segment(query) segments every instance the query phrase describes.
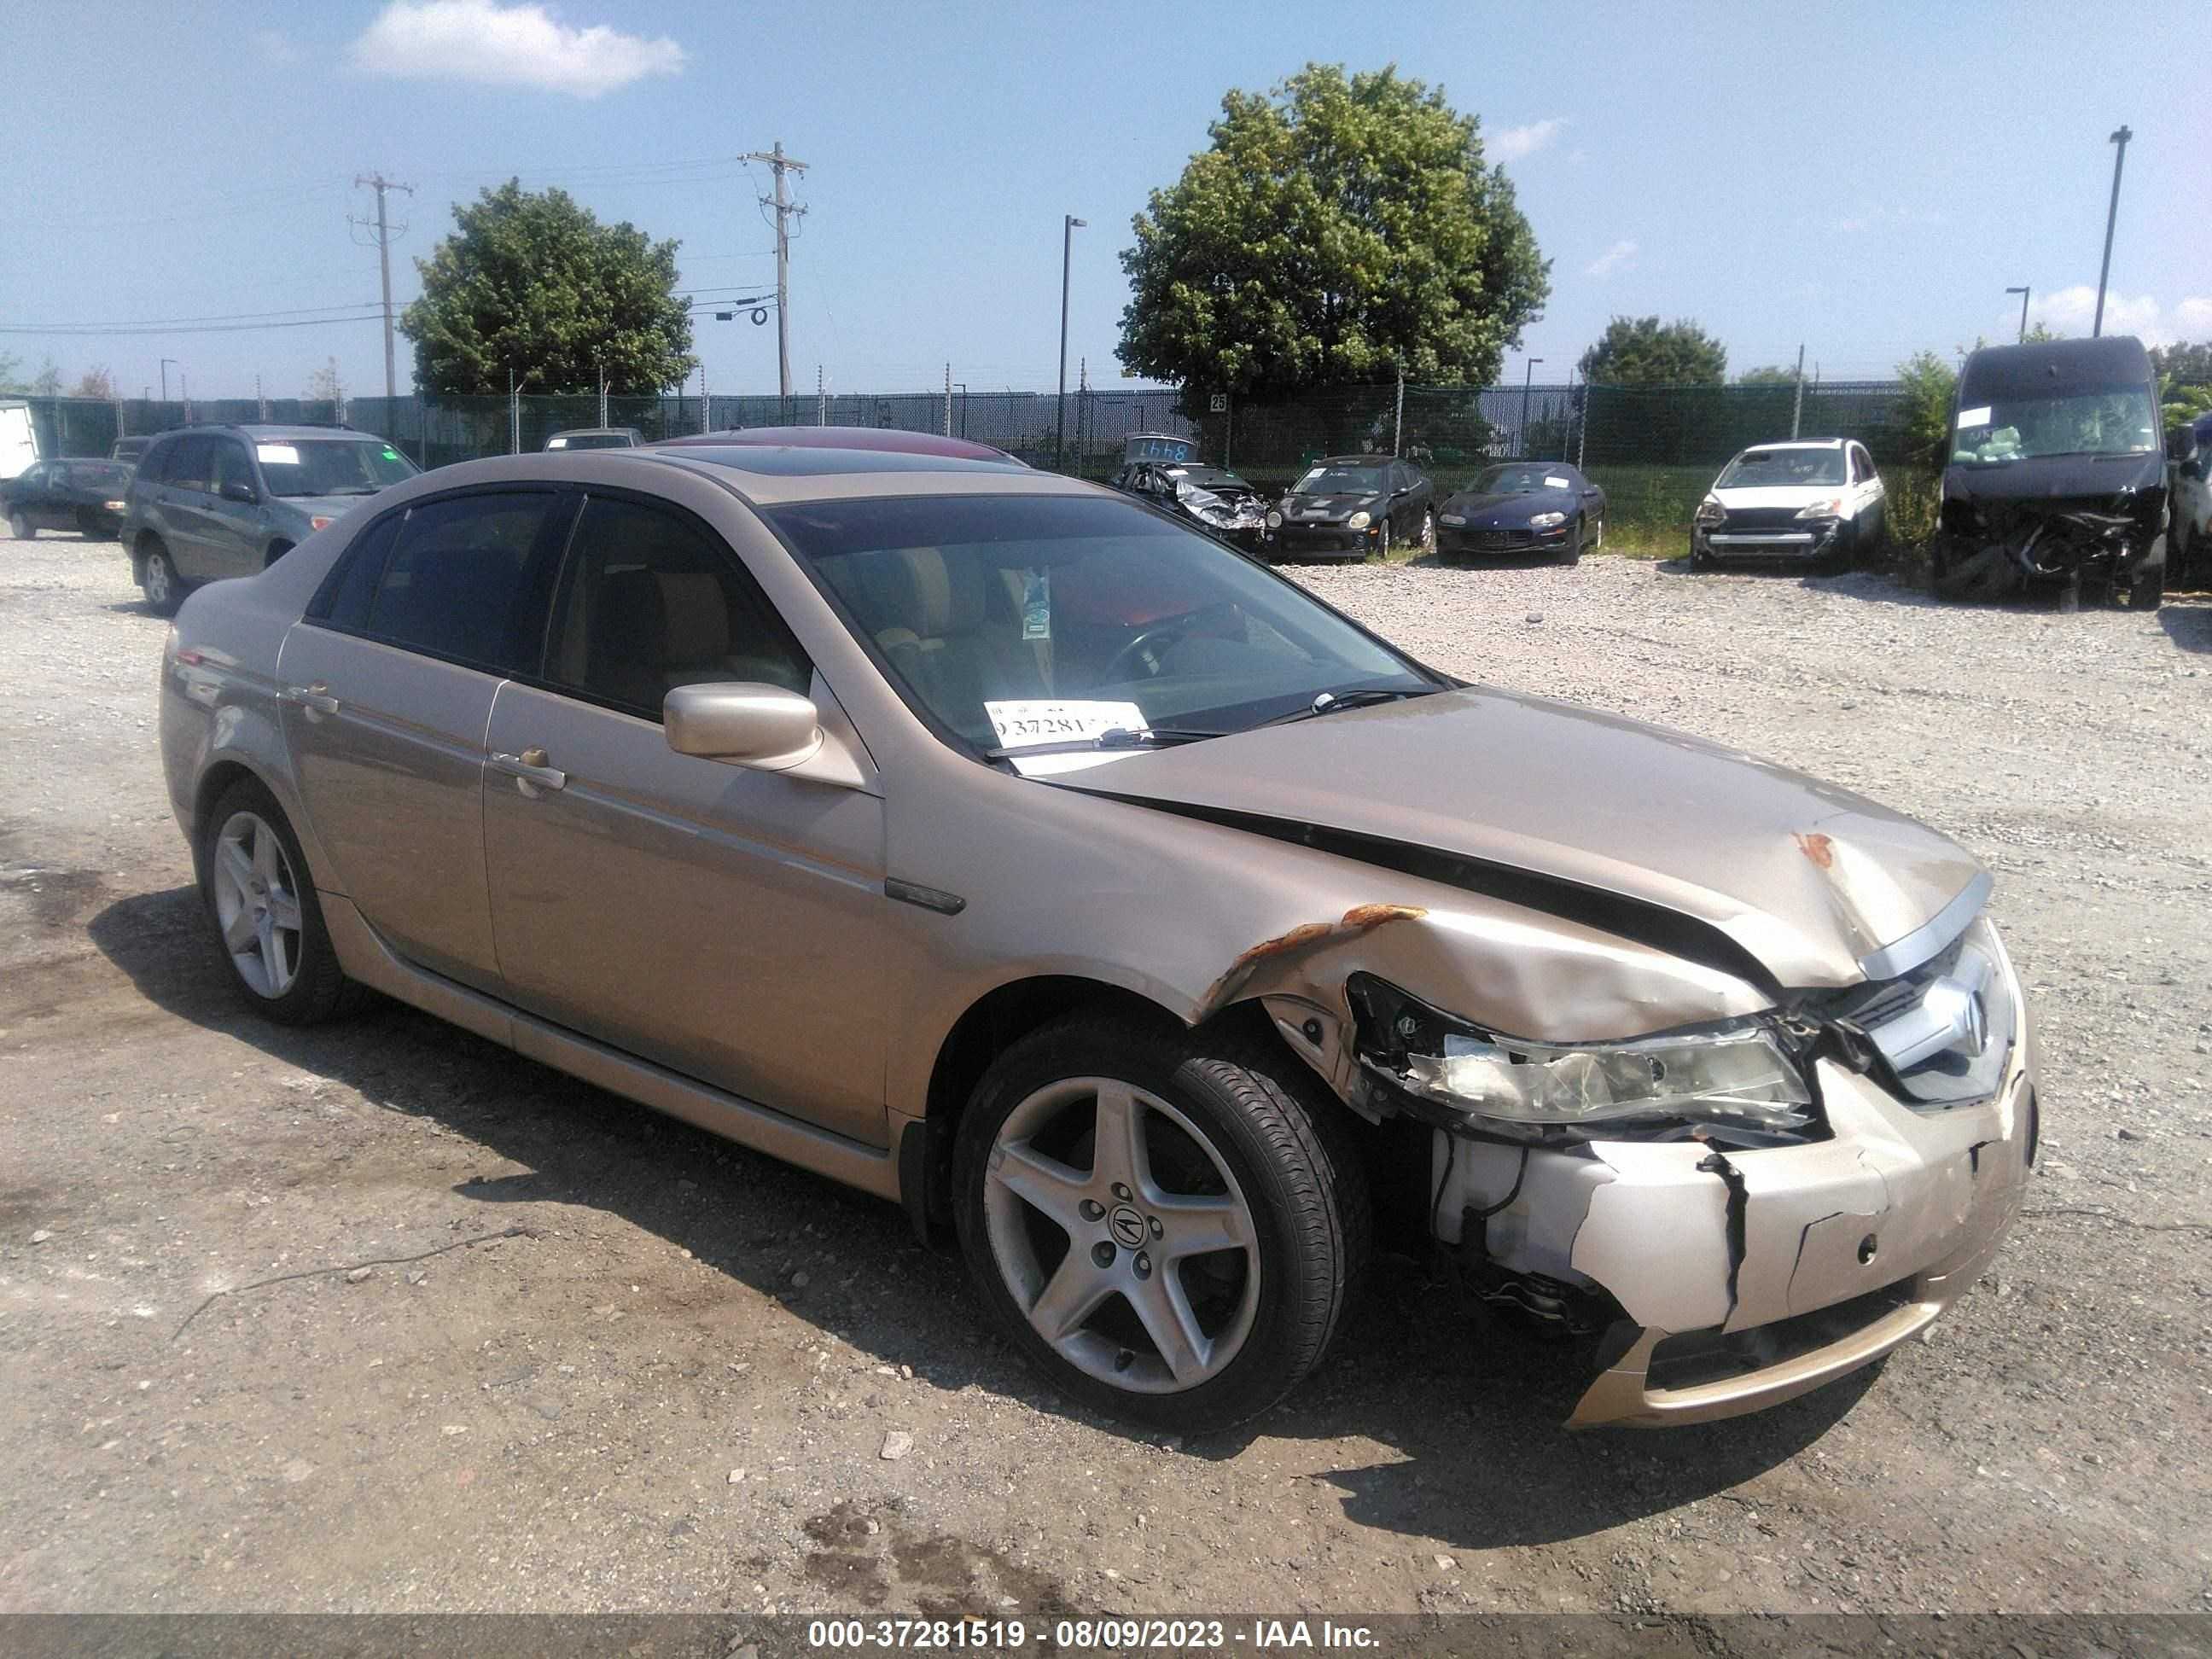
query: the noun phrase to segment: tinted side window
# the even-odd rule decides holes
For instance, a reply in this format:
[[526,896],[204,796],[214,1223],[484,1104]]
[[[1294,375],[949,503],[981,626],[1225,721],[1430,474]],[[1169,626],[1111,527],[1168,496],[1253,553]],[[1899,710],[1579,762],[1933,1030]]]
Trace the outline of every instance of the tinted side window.
[[308,607],[307,617],[348,632],[364,632],[372,601],[393,541],[406,515],[401,512],[382,520],[357,538]]
[[171,451],[164,481],[176,489],[205,491],[211,488],[214,441],[205,437],[186,437],[179,439]]
[[531,594],[526,580],[532,550],[560,497],[550,493],[479,495],[427,502],[404,515],[368,608],[363,633],[394,644],[503,672],[535,665],[536,650],[526,640]]
[[173,444],[151,445],[143,452],[137,470],[137,477],[150,483],[163,482],[174,447]]
[[243,445],[229,440],[215,440],[213,443],[210,488],[218,493],[227,486],[235,483],[252,488],[255,483],[251,464]]
[[555,685],[658,720],[665,693],[684,684],[737,681],[765,682],[804,693],[811,683],[811,665],[772,607],[717,537],[696,521],[664,508],[613,498],[588,500],[577,525],[550,636],[546,677]]

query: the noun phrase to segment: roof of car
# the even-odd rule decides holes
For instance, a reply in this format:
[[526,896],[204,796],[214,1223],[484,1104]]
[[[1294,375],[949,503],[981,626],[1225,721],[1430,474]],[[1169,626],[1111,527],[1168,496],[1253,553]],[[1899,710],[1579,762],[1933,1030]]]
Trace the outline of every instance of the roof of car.
[[1848,441],[1838,437],[1813,439],[1798,439],[1758,443],[1747,447],[1742,453],[1748,453],[1753,451],[1769,451],[1795,449],[1829,449],[1842,447]]
[[608,426],[561,429],[550,435],[555,437],[568,437],[598,435],[641,434],[638,428],[632,426]]
[[341,426],[239,423],[198,423],[150,435],[158,438],[167,438],[186,434],[221,433],[244,436],[254,440],[291,440],[344,438],[369,441],[383,441],[377,434]]
[[666,440],[654,447],[663,448],[763,447],[917,455],[1018,464],[1004,450],[966,439],[892,428],[820,425],[740,428]]
[[1387,465],[1400,458],[1389,455],[1376,453],[1352,453],[1325,457],[1313,463],[1314,465]]

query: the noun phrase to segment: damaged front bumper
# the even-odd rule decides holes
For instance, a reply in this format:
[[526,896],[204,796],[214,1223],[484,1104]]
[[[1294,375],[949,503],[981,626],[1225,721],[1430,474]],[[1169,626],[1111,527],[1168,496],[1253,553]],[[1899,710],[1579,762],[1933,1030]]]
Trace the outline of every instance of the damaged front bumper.
[[1532,1149],[1437,1136],[1437,1233],[1493,1276],[1491,1298],[1570,1323],[1603,1310],[1599,1374],[1577,1406],[1570,1425],[1682,1424],[1738,1415],[1790,1399],[1870,1363],[1931,1323],[1984,1270],[2017,1211],[2034,1154],[2038,1112],[2027,1012],[2006,964],[2019,1022],[1996,1092],[1976,1104],[1918,1111],[1860,1074],[1824,1059],[1816,1069],[1831,1139],[1800,1145],[1723,1151],[1699,1141],[1593,1141],[1579,1147]]

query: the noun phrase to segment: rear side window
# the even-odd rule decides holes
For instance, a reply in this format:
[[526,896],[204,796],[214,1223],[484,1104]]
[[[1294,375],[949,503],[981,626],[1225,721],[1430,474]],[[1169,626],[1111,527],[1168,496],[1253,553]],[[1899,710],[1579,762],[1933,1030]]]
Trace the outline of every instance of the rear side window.
[[398,521],[388,554],[380,562],[357,557],[347,573],[381,562],[360,630],[389,643],[498,672],[510,672],[537,663],[536,645],[528,640],[533,592],[529,579],[533,550],[562,498],[550,492],[476,495],[428,502],[411,509]]

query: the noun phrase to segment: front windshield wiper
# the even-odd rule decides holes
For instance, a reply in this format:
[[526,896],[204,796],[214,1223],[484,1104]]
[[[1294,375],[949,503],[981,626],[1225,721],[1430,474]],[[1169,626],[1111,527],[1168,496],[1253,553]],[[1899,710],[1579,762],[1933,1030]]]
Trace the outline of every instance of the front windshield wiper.
[[990,759],[1018,759],[1024,757],[1169,747],[1229,735],[1222,731],[1170,727],[1150,727],[1141,732],[1116,726],[1100,732],[1092,738],[995,749],[985,751]]
[[1351,689],[1341,692],[1323,690],[1306,707],[1260,723],[1265,726],[1291,723],[1350,708],[1429,695],[1432,688],[1413,690],[1368,687]]

